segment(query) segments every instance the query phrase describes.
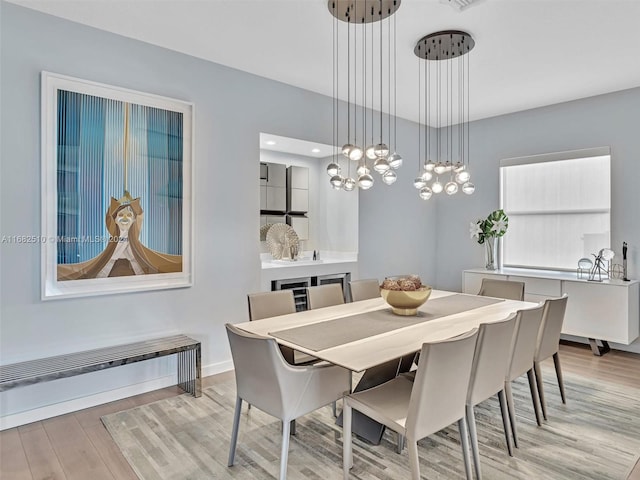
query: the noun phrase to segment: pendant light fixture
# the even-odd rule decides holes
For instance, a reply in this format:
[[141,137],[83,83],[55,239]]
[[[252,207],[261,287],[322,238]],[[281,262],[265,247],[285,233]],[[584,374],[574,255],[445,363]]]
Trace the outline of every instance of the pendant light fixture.
[[[469,160],[469,53],[476,45],[470,34],[462,31],[448,30],[430,34],[419,40],[414,49],[415,55],[420,59],[418,69],[419,105],[422,106],[422,92],[424,92],[424,131],[419,134],[419,170],[413,186],[418,189],[420,198],[427,200],[434,194],[444,192],[450,195],[456,194],[460,189],[466,194],[472,194],[475,190],[474,184],[470,182]],[[429,125],[432,125],[435,131],[433,136]],[[422,150],[422,139],[424,139],[424,157]],[[419,124],[423,120],[419,112]]]
[[[402,158],[396,151],[395,115],[396,111],[395,85],[396,75],[395,64],[395,17],[391,18],[400,6],[401,0],[328,0],[328,8],[333,17],[332,41],[333,47],[333,144],[337,145],[340,138],[346,137],[346,141],[342,147],[336,149],[327,170],[332,188],[352,191],[357,186],[364,190],[371,188],[375,181],[371,170],[380,174],[384,183],[391,186],[398,178],[394,170],[402,166]],[[346,113],[340,106],[339,97],[346,87]],[[383,108],[387,107],[387,127],[385,132]],[[384,42],[388,45],[386,62],[384,56]],[[340,39],[346,37],[347,46],[340,45]],[[374,105],[374,94],[379,100],[379,105]],[[339,122],[346,117],[346,128]],[[367,109],[371,114],[370,123],[367,119]],[[393,72],[393,101],[391,82]],[[394,118],[391,122],[392,102]],[[380,115],[373,115],[376,108]],[[367,104],[370,92],[371,104]],[[391,136],[393,123],[393,142]],[[362,112],[358,118],[358,109]]]

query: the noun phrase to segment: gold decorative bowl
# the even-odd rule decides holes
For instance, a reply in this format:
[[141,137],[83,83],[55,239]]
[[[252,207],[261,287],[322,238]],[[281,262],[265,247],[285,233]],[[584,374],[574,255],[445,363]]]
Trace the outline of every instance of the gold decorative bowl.
[[432,291],[432,287],[423,285],[420,289],[413,291],[389,290],[381,288],[380,290],[382,298],[391,306],[394,313],[398,315],[410,316],[411,315],[417,315],[417,309],[427,301]]

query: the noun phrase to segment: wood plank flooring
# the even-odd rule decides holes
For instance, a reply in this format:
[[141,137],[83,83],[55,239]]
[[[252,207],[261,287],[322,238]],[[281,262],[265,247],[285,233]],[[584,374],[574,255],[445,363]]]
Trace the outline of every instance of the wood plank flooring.
[[[136,476],[100,420],[103,415],[124,410],[165,398],[173,397],[183,393],[176,386],[156,391],[0,432],[0,477],[4,480],[49,480],[84,479],[136,480]],[[573,344],[562,344],[560,354],[564,371],[589,376],[594,379],[640,388],[640,355],[613,351],[602,357],[593,356],[588,346]],[[232,378],[233,373],[203,378],[203,387],[214,385],[218,382]],[[630,473],[629,480],[640,480],[640,465],[636,465],[635,469]],[[258,467],[255,472],[255,478],[265,477]],[[309,476],[314,477],[312,469]]]

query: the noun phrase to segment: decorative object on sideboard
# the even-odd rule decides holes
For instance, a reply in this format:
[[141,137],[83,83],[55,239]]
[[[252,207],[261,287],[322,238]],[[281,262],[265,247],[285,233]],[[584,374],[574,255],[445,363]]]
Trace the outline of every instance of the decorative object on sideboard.
[[591,270],[588,280],[591,281],[601,282],[603,279],[607,279],[609,276],[609,263],[613,258],[615,254],[610,248],[604,248],[599,251],[598,255],[592,254],[595,258],[594,265]]
[[260,227],[260,241],[266,241],[266,236],[268,231],[274,224],[272,223],[268,223]]
[[294,229],[289,225],[282,223],[276,223],[269,228],[266,234],[266,241],[273,258],[279,260],[284,259],[297,260],[299,248],[299,239]]
[[593,266],[593,262],[588,258],[584,257],[578,261],[577,274],[577,278],[581,279],[584,278],[588,278],[589,275]]
[[[332,23],[333,65],[333,145],[337,145],[342,136],[340,129],[345,127],[339,120],[346,117],[346,143],[341,147],[340,152],[336,149],[327,170],[332,187],[337,190],[353,191],[356,186],[364,190],[371,188],[374,182],[371,169],[380,174],[384,183],[390,185],[398,179],[395,170],[402,165],[402,157],[395,151],[397,147],[396,134],[396,31],[395,14],[402,0],[374,0],[369,3],[350,0],[328,0],[328,8],[334,19]],[[346,112],[341,113],[339,98],[344,97],[346,92]],[[374,122],[374,108],[380,112],[377,126]],[[387,129],[384,128],[383,113],[387,109]],[[340,37],[347,40],[346,48],[340,44]],[[339,164],[346,161],[347,168],[343,170]],[[357,166],[352,173],[352,162],[357,162]],[[379,102],[374,107],[374,95]]]
[[393,313],[404,316],[417,315],[417,309],[427,301],[432,291],[432,287],[422,284],[420,277],[416,275],[410,275],[408,276],[402,276],[386,277],[380,287],[380,292],[382,297],[392,308]]
[[627,262],[627,242],[623,242],[623,247],[622,251],[623,255],[623,281],[631,281],[628,277]]
[[[419,128],[422,123],[422,110],[424,114],[424,131],[418,130],[418,173],[413,186],[418,189],[420,198],[427,200],[433,195],[443,191],[450,195],[456,194],[460,188],[466,194],[471,195],[475,190],[468,167],[469,163],[469,52],[475,47],[475,41],[468,32],[454,30],[434,32],[418,40],[413,53],[419,58],[418,73]],[[422,149],[422,136],[424,140],[424,155]]]
[[480,219],[470,223],[470,238],[476,238],[478,243],[485,245],[485,268],[488,270],[495,270],[499,268],[497,246],[498,248],[498,238],[503,236],[506,232],[508,228],[508,217],[502,209],[498,209],[489,214],[486,219]]

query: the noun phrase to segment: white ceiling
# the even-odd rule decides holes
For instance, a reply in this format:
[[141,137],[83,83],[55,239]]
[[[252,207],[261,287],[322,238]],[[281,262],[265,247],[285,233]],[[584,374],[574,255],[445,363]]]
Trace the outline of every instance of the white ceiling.
[[[397,23],[397,59],[398,65],[397,112],[399,116],[417,121],[417,58],[413,53],[415,42],[426,34],[445,29],[467,30],[475,38],[476,46],[471,55],[471,119],[477,119],[640,86],[640,55],[636,38],[640,17],[640,0],[480,0],[460,12],[436,0],[403,0],[395,19]],[[332,17],[328,12],[326,0],[8,0],[14,3],[266,77],[332,96]]]

